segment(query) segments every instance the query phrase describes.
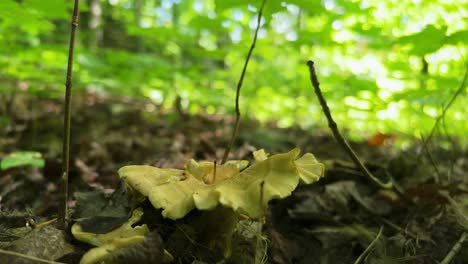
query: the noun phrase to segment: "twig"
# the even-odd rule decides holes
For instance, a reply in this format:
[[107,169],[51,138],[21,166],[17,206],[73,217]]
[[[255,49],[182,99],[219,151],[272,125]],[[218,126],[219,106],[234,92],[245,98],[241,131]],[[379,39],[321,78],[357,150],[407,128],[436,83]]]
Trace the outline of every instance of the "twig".
[[[401,227],[382,217],[378,217],[378,220],[382,221],[385,224],[399,232],[403,233],[404,236],[407,236],[417,241],[419,240],[418,235],[411,232]],[[435,241],[431,239],[425,239],[425,241],[429,242],[434,245],[437,245]]]
[[333,119],[329,108],[324,97],[323,96],[321,91],[320,86],[314,66],[314,61],[308,61],[307,64],[309,66],[310,74],[311,81],[324,113],[328,121],[328,126],[332,131],[335,138],[348,155],[352,160],[357,167],[369,178],[377,185],[382,188],[389,189],[393,188],[393,184],[391,178],[387,183],[383,183],[371,173],[358,157],[344,137],[340,133],[336,123]]
[[[460,85],[447,103],[444,107],[441,114],[437,117],[435,122],[428,136],[425,140],[423,138],[423,145],[422,147],[424,151],[427,147],[428,142],[431,140],[434,134],[436,128],[438,127],[439,123],[444,117],[449,108],[450,108],[456,99],[464,90],[467,84],[468,76],[468,63],[465,63],[465,71],[464,76]],[[418,156],[417,159],[419,161],[423,153],[426,153],[423,151],[421,151]]]
[[69,172],[70,150],[70,137],[71,115],[71,97],[72,83],[73,63],[73,59],[75,39],[75,35],[78,24],[79,6],[79,0],[75,0],[72,19],[70,36],[69,45],[68,64],[67,64],[65,101],[63,143],[63,150],[62,154],[63,158],[62,170],[63,168],[61,188],[62,196],[58,214],[58,227],[65,230],[68,220],[67,212],[68,208],[67,204],[68,200],[68,180]]
[[0,254],[8,255],[26,259],[37,262],[51,264],[65,264],[61,262],[57,262],[39,258],[32,256],[27,255],[17,252],[5,250],[0,249]]
[[261,21],[262,15],[266,0],[263,0],[259,11],[257,20],[257,24],[253,40],[247,55],[244,66],[241,73],[239,80],[237,84],[235,105],[236,111],[236,119],[234,129],[231,137],[230,142],[224,153],[223,158],[220,164],[224,164],[227,160],[229,153],[233,146],[239,130],[241,113],[240,114],[239,104],[240,90],[242,86],[244,77],[246,73],[247,67],[256,44],[257,39],[259,30],[261,25]]
[[464,231],[458,240],[453,246],[452,248],[445,257],[440,263],[441,264],[447,264],[451,263],[452,259],[457,255],[460,250],[463,243],[464,243],[468,236],[468,232]]
[[381,237],[383,231],[383,227],[380,227],[380,229],[376,237],[375,238],[356,260],[354,263],[354,264],[358,264],[362,262],[364,258],[368,255],[370,251],[375,245],[380,238],[380,235]]
[[[425,148],[423,148],[426,153],[426,154],[428,157],[430,162],[436,173],[436,175],[435,179],[436,183],[440,183],[442,176],[439,170],[436,162],[432,154],[427,146],[427,144]],[[424,145],[425,145],[425,142],[427,142],[422,134],[421,135],[421,139]]]
[[456,146],[456,142],[448,132],[446,121],[444,118],[442,121],[442,127],[445,135],[448,140],[450,141],[451,145],[451,150],[450,154],[449,163],[450,163],[449,168],[447,171],[447,181],[450,182],[451,182],[451,175],[453,174],[454,170],[455,163],[454,162],[456,159],[456,152],[455,154]]

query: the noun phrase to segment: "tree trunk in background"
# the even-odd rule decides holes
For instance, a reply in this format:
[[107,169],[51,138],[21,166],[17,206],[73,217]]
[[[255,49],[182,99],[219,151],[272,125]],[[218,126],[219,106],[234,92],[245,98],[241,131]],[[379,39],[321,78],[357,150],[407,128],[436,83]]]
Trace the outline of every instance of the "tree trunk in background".
[[[134,17],[135,23],[137,27],[141,27],[142,17],[144,4],[144,0],[134,0],[134,6],[133,4],[134,13]],[[137,37],[136,40],[136,47],[138,52],[143,52],[145,51],[144,42],[143,38],[141,37]]]
[[[174,103],[174,105],[177,111],[184,120],[188,119],[187,118],[184,113],[183,108],[181,103],[182,99],[180,95],[180,89],[178,85],[177,86],[176,74],[179,69],[181,65],[181,55],[183,58],[183,54],[173,54],[172,57],[172,70],[173,74],[171,76],[171,83],[172,87],[175,91],[176,95]],[[171,10],[171,17],[172,27],[176,30],[178,29],[179,17],[178,7],[176,3],[173,3]],[[182,53],[184,49],[181,48],[180,50]],[[174,41],[177,43],[176,39]]]
[[298,34],[300,34],[300,30],[304,29],[305,28],[305,24],[307,16],[307,12],[305,10],[301,9],[299,9],[299,12],[297,18],[297,29],[296,29]]
[[173,4],[171,9],[172,11],[172,15],[171,20],[172,18],[173,27],[175,27],[176,28],[178,24],[179,16],[178,4],[174,3]]
[[88,23],[89,31],[90,31],[89,36],[89,43],[88,43],[90,51],[96,51],[101,44],[102,42],[103,37],[102,20],[102,11],[101,0],[91,0],[89,1],[90,13],[90,18]]

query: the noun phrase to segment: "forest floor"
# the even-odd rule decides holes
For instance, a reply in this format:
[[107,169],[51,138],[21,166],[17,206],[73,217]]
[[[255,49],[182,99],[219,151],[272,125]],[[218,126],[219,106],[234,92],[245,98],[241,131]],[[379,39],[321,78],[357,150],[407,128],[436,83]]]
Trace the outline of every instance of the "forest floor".
[[[271,201],[261,232],[248,235],[240,232],[233,236],[231,257],[226,260],[216,247],[199,246],[192,238],[198,235],[184,232],[188,220],[176,221],[163,220],[149,203],[144,205],[145,217],[141,221],[149,226],[157,241],[138,250],[139,254],[124,257],[119,263],[158,263],[165,248],[172,255],[175,263],[254,263],[256,253],[265,248],[267,263],[468,263],[468,243],[463,244],[468,226],[468,163],[467,152],[456,148],[444,148],[431,141],[429,150],[418,159],[422,144],[415,141],[413,146],[403,151],[393,147],[390,140],[379,134],[365,142],[350,142],[354,149],[374,174],[379,176],[392,175],[402,193],[376,187],[355,167],[328,131],[321,129],[306,131],[298,128],[280,129],[271,124],[262,125],[252,120],[242,120],[240,134],[232,153],[232,158],[252,160],[252,152],[262,148],[271,153],[286,152],[298,146],[304,152],[312,152],[326,167],[325,176],[313,184],[299,186],[288,199]],[[221,157],[230,137],[234,118],[215,115],[192,115],[182,112],[161,111],[150,104],[137,103],[130,100],[116,100],[89,94],[79,97],[73,102],[70,186],[70,205],[73,221],[85,215],[84,211],[96,212],[109,201],[127,203],[113,191],[120,190],[118,169],[128,164],[147,164],[162,168],[181,168],[189,159],[213,161]],[[68,263],[78,263],[81,257],[91,246],[75,240],[69,231],[61,232],[45,222],[56,218],[59,202],[59,182],[61,173],[62,129],[62,109],[59,101],[31,99],[18,103],[14,121],[1,131],[4,135],[0,138],[0,159],[18,150],[33,150],[41,153],[46,164],[42,167],[26,166],[0,170],[0,258],[2,263],[39,263],[46,260]],[[238,230],[258,230],[259,223],[246,219]],[[42,259],[32,260],[12,255],[7,252],[17,252]],[[114,222],[93,220],[95,225],[119,225]],[[195,211],[186,218],[197,216]]]

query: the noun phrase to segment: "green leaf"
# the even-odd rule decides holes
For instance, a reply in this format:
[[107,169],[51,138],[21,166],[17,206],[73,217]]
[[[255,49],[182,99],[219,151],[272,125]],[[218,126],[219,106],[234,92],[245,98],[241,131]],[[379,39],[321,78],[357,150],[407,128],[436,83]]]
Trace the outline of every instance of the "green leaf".
[[459,31],[454,33],[449,36],[448,37],[446,43],[449,44],[468,43],[468,30],[463,30],[465,31]]
[[32,9],[41,14],[41,15],[50,19],[68,19],[70,15],[68,14],[67,10],[68,4],[67,6],[67,1],[54,1],[34,0],[26,0],[21,4],[28,9]]
[[44,167],[45,162],[43,158],[41,153],[32,151],[20,151],[18,152],[14,152],[10,154],[0,161],[0,170],[6,170],[10,168],[25,166],[31,166],[40,168]]
[[247,5],[252,3],[252,1],[248,0],[216,0],[215,2],[217,10],[218,9],[222,9],[220,10],[236,7],[247,7]]
[[414,54],[419,56],[423,56],[427,54],[432,53],[440,49],[444,44],[446,37],[447,25],[437,29],[434,25],[427,25],[423,30],[417,33],[399,38],[397,43],[403,45],[411,45],[410,51]]
[[283,2],[286,2],[284,3],[292,4],[296,5],[302,9],[306,10],[312,14],[318,14],[321,12],[325,11],[325,9],[323,6],[321,1],[300,0],[288,0]]
[[9,18],[13,18],[18,16],[16,15],[22,14],[24,13],[24,9],[23,11],[21,7],[17,2],[10,0],[4,0],[0,1],[0,16],[3,18],[1,19]]
[[[5,126],[11,122],[11,118],[7,116],[0,116],[0,125],[4,125]],[[0,168],[1,170],[1,165]]]

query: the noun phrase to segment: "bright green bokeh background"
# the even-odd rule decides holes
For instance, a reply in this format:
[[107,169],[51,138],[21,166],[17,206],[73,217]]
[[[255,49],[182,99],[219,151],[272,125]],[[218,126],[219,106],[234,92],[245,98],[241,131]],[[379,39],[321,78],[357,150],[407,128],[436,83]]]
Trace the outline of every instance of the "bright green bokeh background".
[[[412,135],[427,135],[447,102],[461,84],[466,66],[468,35],[468,1],[423,1],[370,0],[364,1],[330,0],[319,1],[307,0],[268,0],[257,44],[247,72],[241,96],[241,110],[243,114],[263,121],[274,120],[279,126],[326,127],[326,122],[311,87],[305,62],[310,59],[315,60],[323,90],[338,124],[357,136],[366,137],[378,132]],[[182,99],[182,106],[192,113],[203,111],[209,113],[233,113],[236,84],[252,39],[259,1],[233,0],[204,1],[200,0],[82,0],[75,58],[74,89],[76,93],[86,90],[142,99],[150,99],[156,104],[170,108],[178,94]],[[72,1],[58,0],[1,0],[0,8],[0,96],[7,97],[16,88],[40,97],[63,97]],[[442,123],[444,133],[457,136],[465,143],[468,130],[465,107],[467,100],[465,90],[447,113]],[[5,113],[0,113],[0,121],[8,118]]]

